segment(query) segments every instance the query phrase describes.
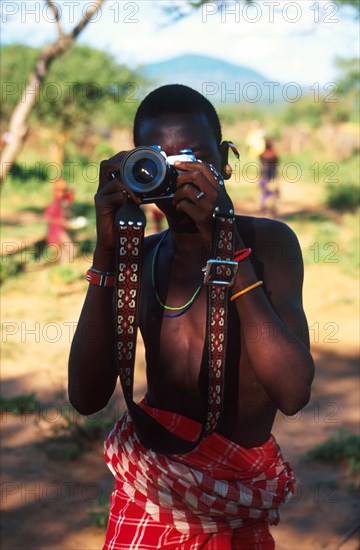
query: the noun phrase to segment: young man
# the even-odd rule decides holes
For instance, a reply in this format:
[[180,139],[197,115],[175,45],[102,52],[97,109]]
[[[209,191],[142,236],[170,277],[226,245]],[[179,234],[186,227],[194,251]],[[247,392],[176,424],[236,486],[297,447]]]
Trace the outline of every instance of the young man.
[[[219,222],[218,212],[224,201],[231,206],[221,175],[228,174],[227,147],[221,146],[221,128],[215,109],[202,95],[184,86],[170,85],[154,90],[140,105],[134,123],[134,146],[160,145],[167,155],[177,155],[181,149],[191,148],[197,161],[175,163],[179,172],[173,197],[156,203],[167,217],[169,231],[144,239],[139,323],[146,349],[147,371],[147,393],[140,407],[133,406],[127,393],[125,369],[121,370],[130,413],[125,413],[107,439],[105,458],[116,479],[104,549],[257,549],[273,549],[274,543],[269,531],[269,523],[278,523],[278,505],[290,497],[294,481],[290,467],[283,459],[271,431],[277,409],[288,415],[294,414],[309,401],[314,366],[309,350],[308,330],[301,299],[303,271],[300,249],[295,235],[284,223],[244,216],[233,216],[231,207]],[[121,306],[125,301],[121,290],[116,297],[120,337],[114,335],[113,288],[98,283],[111,285],[116,267],[117,236],[114,223],[115,213],[142,201],[118,176],[122,152],[101,163],[99,187],[95,199],[97,218],[97,243],[89,276],[91,282],[72,345],[69,369],[69,393],[72,404],[81,413],[87,415],[102,409],[113,393],[118,376],[115,348],[123,349],[121,338],[124,322]],[[231,252],[232,264],[220,261],[214,267],[220,274],[228,268],[234,279],[232,287],[213,280],[211,261],[216,245],[228,249],[233,238],[235,252]],[[220,419],[199,443],[198,436],[218,403],[222,406]],[[219,331],[209,336],[213,347],[203,361],[204,336],[210,328],[213,324]],[[223,394],[219,380],[223,376],[217,368],[223,359],[224,347],[226,354]],[[212,299],[225,299],[225,303],[211,305],[207,319],[208,288]],[[192,440],[194,449],[181,450],[183,440]],[[226,230],[215,231],[216,223],[230,224]],[[228,312],[227,329],[222,331],[224,310]],[[205,285],[203,267],[211,265]],[[166,443],[169,431],[176,436],[173,442]],[[126,240],[120,251],[133,248]],[[138,266],[127,271],[135,277]]]

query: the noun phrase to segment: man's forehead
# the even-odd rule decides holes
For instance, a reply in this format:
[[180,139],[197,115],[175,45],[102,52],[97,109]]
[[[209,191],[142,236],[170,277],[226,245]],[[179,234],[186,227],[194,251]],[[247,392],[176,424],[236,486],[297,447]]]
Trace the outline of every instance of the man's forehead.
[[208,145],[214,141],[214,136],[206,115],[196,113],[190,114],[186,114],[175,114],[163,115],[156,117],[144,119],[141,124],[140,131],[141,141],[145,144],[153,144],[168,145],[168,147],[188,147],[193,146]]

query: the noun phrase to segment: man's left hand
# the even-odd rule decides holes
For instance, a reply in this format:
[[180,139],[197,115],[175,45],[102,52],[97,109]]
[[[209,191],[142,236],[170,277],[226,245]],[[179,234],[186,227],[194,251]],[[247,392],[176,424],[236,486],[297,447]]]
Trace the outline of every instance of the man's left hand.
[[222,177],[220,173],[213,165],[206,163],[197,161],[191,162],[184,162],[176,161],[173,166],[182,172],[177,176],[176,190],[174,194],[173,203],[177,210],[185,213],[191,218],[197,227],[206,247],[210,250],[212,242],[213,214],[219,191],[220,186],[219,181]]

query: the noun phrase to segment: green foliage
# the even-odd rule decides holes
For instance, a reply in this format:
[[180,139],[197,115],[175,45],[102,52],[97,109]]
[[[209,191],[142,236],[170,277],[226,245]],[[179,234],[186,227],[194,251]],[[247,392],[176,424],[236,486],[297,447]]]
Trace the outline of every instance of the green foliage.
[[61,57],[53,62],[43,91],[42,96],[45,100],[40,101],[37,107],[38,118],[46,125],[53,125],[61,132],[72,130],[77,132],[84,127],[99,125],[111,126],[120,121],[130,121],[134,112],[134,104],[126,102],[126,87],[140,77],[126,67],[118,65],[112,57],[104,52],[85,46],[75,46]]
[[342,6],[350,6],[354,8],[357,12],[358,16],[360,13],[360,4],[359,0],[337,0],[337,4],[339,4]]
[[240,107],[236,106],[225,107],[220,105],[217,110],[222,126],[228,126],[234,125],[240,121],[244,122],[256,120],[260,123],[263,123],[266,115],[265,110],[258,106],[244,106]]
[[345,122],[352,120],[357,121],[358,109],[360,101],[360,79],[359,58],[353,58],[351,59],[338,59],[337,62],[339,73],[336,85],[331,83],[322,92],[314,87],[312,94],[303,96],[299,101],[290,104],[283,114],[283,121],[287,124],[292,125],[299,124],[306,124],[313,128],[319,127],[323,124]]
[[[131,70],[127,66],[118,64],[109,54],[86,46],[76,45],[51,64],[48,75],[39,91],[39,95],[30,116],[30,123],[33,129],[38,125],[51,131],[52,135],[51,140],[56,146],[61,163],[64,150],[76,145],[78,150],[86,142],[91,143],[91,135],[100,135],[104,129],[108,130],[114,127],[130,126],[139,102],[138,91],[146,82],[139,72]],[[14,108],[22,96],[28,76],[32,71],[41,50],[20,45],[2,46],[1,53],[2,106],[3,106],[2,118],[4,126],[8,124]],[[13,174],[18,175],[16,166]]]
[[115,413],[108,408],[101,411],[93,415],[85,417],[81,415],[71,406],[67,407],[62,407],[62,416],[61,421],[53,424],[51,435],[46,437],[45,441],[41,445],[44,450],[50,459],[55,460],[75,460],[83,453],[90,450],[94,444],[101,443],[114,424]]
[[[76,45],[53,62],[42,88],[32,116],[44,125],[60,131],[71,130],[79,132],[79,129],[97,124],[113,125],[118,122],[131,120],[136,104],[129,99],[133,83],[142,84],[144,81],[138,73],[123,65],[119,65],[109,54],[86,46]],[[20,98],[28,77],[40,52],[39,49],[20,45],[2,46],[1,53],[2,60],[0,76],[3,83],[3,116],[5,120],[9,119],[15,105]]]
[[47,181],[48,177],[45,165],[45,163],[41,162],[30,165],[23,163],[17,163],[15,162],[12,166],[9,175],[12,176],[14,185],[17,186],[22,186],[34,180],[38,183],[42,182]]
[[88,514],[91,520],[91,524],[95,527],[102,528],[106,528],[108,522],[110,507],[110,494],[106,493],[108,494],[102,495],[96,500],[93,505],[91,509],[88,509]]
[[360,84],[360,62],[359,58],[349,58],[351,59],[337,58],[336,64],[340,72],[338,83],[339,85],[339,92],[343,95],[349,92],[354,88],[359,92]]
[[116,154],[117,152],[105,141],[98,143],[94,148],[94,157],[97,159],[103,159],[110,158]]
[[306,459],[310,459],[337,464],[344,462],[349,467],[352,474],[360,474],[360,435],[351,434],[345,430],[340,429],[331,437],[308,452],[305,456]]
[[337,113],[338,117],[346,113],[347,117],[347,120],[359,121],[360,93],[360,60],[358,57],[348,59],[338,58],[336,62],[337,68],[339,69],[338,82],[338,93],[341,99],[341,105],[338,105],[338,109]]
[[9,119],[14,108],[21,96],[27,82],[28,76],[34,66],[39,53],[38,49],[18,44],[13,44],[1,48],[0,78],[2,83],[2,96],[1,100],[2,118],[6,123]]
[[0,409],[2,414],[11,413],[9,414],[19,415],[27,413],[34,413],[40,410],[40,405],[39,401],[35,397],[35,393],[29,393],[25,394],[21,394],[7,399],[0,397]]
[[292,103],[284,110],[282,115],[283,121],[286,125],[307,125],[313,128],[319,128],[323,123],[346,121],[350,119],[351,114],[349,109],[343,108],[339,109],[338,100],[336,96],[336,88],[329,93],[328,97],[308,95],[302,97],[299,101]]
[[[353,213],[347,213],[342,215],[342,224],[344,233],[347,235],[347,239],[343,239],[344,246],[343,244],[341,255],[341,267],[344,272],[353,277],[358,278],[360,262],[360,257],[359,253],[360,247],[360,235],[358,229],[358,223],[359,221],[358,212]],[[351,302],[353,301],[353,297],[351,295]]]
[[348,183],[343,184],[332,184],[327,187],[325,202],[328,207],[337,211],[343,212],[346,211],[355,211],[360,205],[360,190],[358,185]]
[[78,269],[75,265],[71,264],[66,264],[62,265],[57,265],[52,268],[48,273],[49,282],[53,285],[56,284],[69,284],[75,282],[83,277],[83,272]]
[[16,257],[11,255],[1,258],[0,265],[0,286],[6,281],[11,278],[15,277],[22,273],[24,269],[23,263],[19,261]]

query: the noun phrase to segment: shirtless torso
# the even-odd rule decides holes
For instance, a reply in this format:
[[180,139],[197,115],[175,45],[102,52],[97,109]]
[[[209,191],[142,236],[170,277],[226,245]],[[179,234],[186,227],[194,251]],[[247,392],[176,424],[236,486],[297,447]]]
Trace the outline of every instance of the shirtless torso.
[[[148,402],[154,407],[171,410],[201,422],[204,414],[198,386],[198,380],[205,333],[206,311],[206,296],[204,288],[189,310],[183,316],[172,318],[162,317],[158,302],[155,296],[151,273],[155,250],[160,237],[156,235],[148,239],[147,243],[142,295],[141,320],[140,326],[146,348],[148,384]],[[257,378],[243,338],[260,339],[260,327],[252,324],[241,327],[235,306],[231,304],[229,310],[229,328],[225,388],[223,417],[217,430],[227,438],[245,447],[259,446],[269,437],[277,408]],[[162,302],[172,307],[179,307],[186,303],[202,280],[202,269],[207,259],[194,249],[194,238],[189,234],[183,251],[175,253],[170,232],[165,237],[158,252],[156,271],[157,291]],[[277,256],[285,255],[290,248],[285,242],[281,249],[268,244],[267,253],[258,241],[276,222],[248,217],[237,217],[237,224],[245,243],[254,250],[251,260],[257,276],[266,280],[265,290],[271,303],[272,290],[278,283],[275,277],[271,277],[272,269],[277,262]],[[272,328],[270,324],[262,327],[270,341],[272,337]],[[269,365],[270,370],[272,361],[270,354]],[[302,332],[306,334],[305,324]],[[254,258],[257,249],[259,254]]]
[[[258,280],[264,280],[264,286],[251,291],[229,304],[229,326],[223,415],[217,430],[227,438],[245,447],[260,446],[269,436],[277,408],[285,414],[294,414],[308,402],[313,374],[313,364],[309,349],[308,329],[302,305],[303,266],[298,242],[292,231],[283,222],[237,215],[236,248],[252,247],[251,258],[241,262],[235,284],[231,291],[235,293]],[[157,291],[161,302],[172,307],[180,307],[188,301],[202,281],[202,269],[208,259],[212,236],[212,214],[218,190],[208,163],[222,170],[222,160],[209,124],[201,115],[174,115],[145,120],[141,128],[141,144],[160,144],[168,155],[176,155],[181,148],[190,147],[201,162],[182,163],[177,167],[184,172],[178,177],[174,199],[159,204],[168,219],[169,229],[158,250],[155,270]],[[206,300],[204,288],[185,315],[174,318],[162,317],[164,312],[154,294],[152,278],[152,267],[155,250],[161,235],[146,238],[140,321],[140,326],[146,347],[148,399],[150,405],[182,414],[201,422],[204,414],[198,383],[200,364],[204,341]],[[74,406],[85,415],[103,408],[112,394],[117,380],[112,322],[112,290],[90,286],[73,343],[70,359],[69,394]],[[110,181],[109,174],[116,169],[122,152],[101,165],[99,190],[96,197],[98,241],[94,256],[94,265],[98,270],[113,271],[115,253],[114,214],[126,199],[126,186],[118,179]],[[202,201],[195,200],[199,190],[205,192]],[[131,193],[132,199],[139,203],[138,197]]]

